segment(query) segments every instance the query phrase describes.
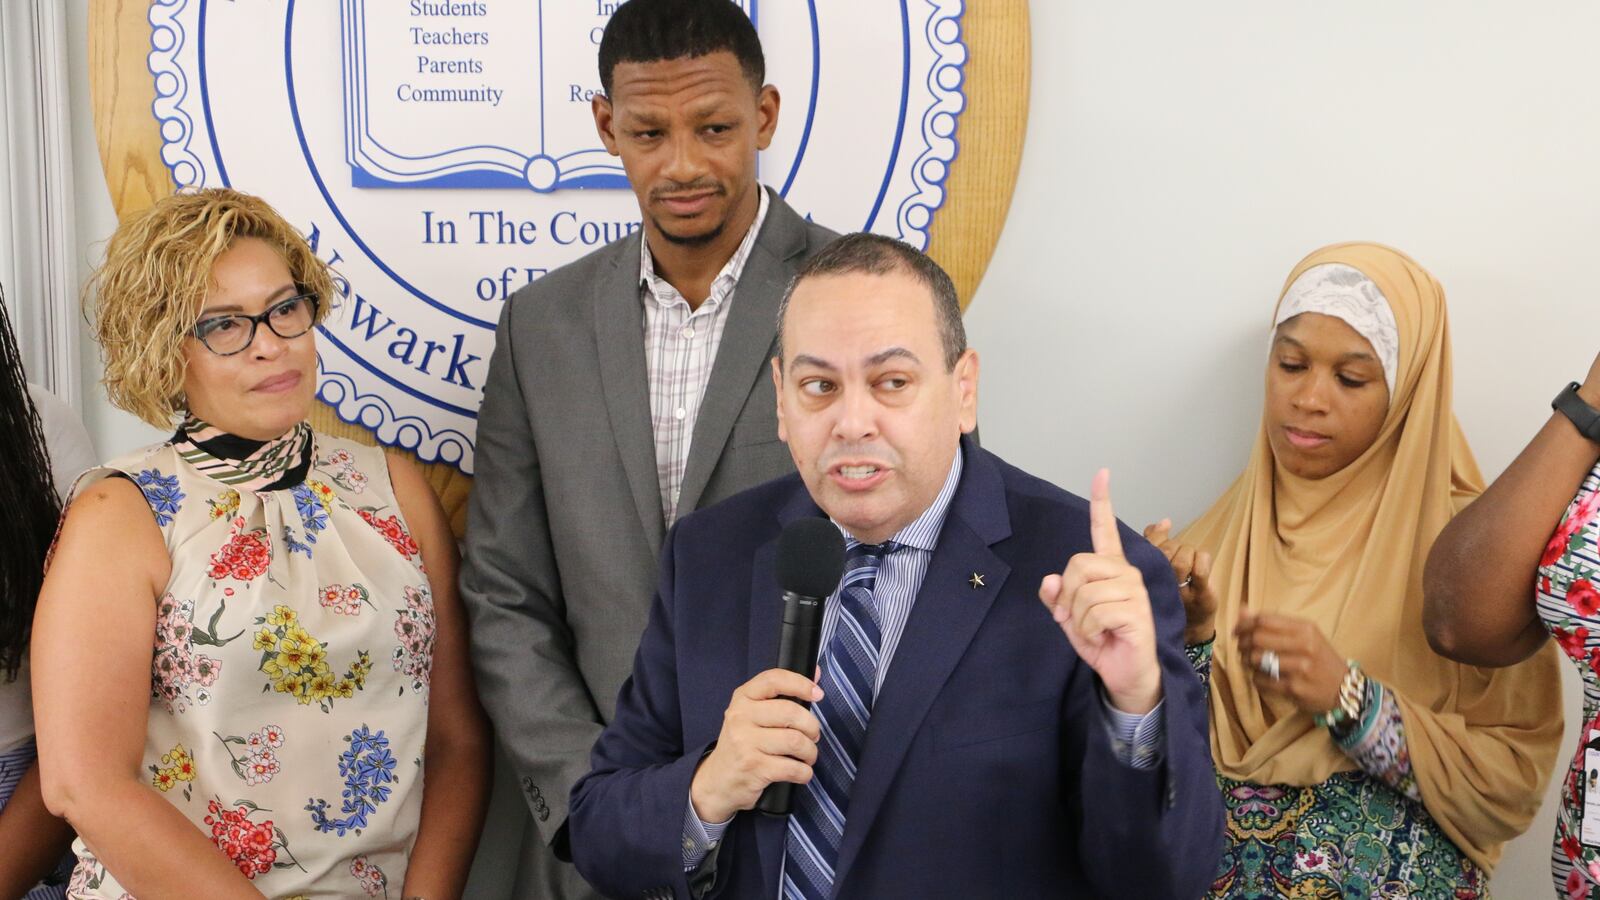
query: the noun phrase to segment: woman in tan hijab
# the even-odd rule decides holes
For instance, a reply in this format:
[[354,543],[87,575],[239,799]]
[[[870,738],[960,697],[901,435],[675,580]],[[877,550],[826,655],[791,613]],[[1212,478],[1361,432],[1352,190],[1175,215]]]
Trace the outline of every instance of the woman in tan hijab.
[[1190,618],[1185,644],[1209,690],[1213,755],[1228,811],[1228,841],[1212,894],[1221,897],[1478,897],[1504,843],[1530,825],[1553,765],[1561,732],[1556,660],[1549,648],[1517,666],[1491,671],[1445,661],[1430,650],[1422,628],[1422,573],[1429,545],[1450,517],[1482,490],[1481,475],[1452,413],[1450,352],[1443,289],[1424,269],[1400,252],[1372,244],[1340,244],[1310,254],[1290,275],[1275,315],[1262,426],[1245,473],[1211,509],[1174,540],[1165,521],[1145,532],[1172,560]]

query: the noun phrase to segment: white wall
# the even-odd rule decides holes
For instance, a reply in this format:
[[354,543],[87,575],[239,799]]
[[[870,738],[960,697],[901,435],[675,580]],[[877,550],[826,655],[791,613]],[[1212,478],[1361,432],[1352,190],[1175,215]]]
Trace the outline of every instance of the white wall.
[[[1452,314],[1458,415],[1488,477],[1500,472],[1549,414],[1548,401],[1566,381],[1582,377],[1600,346],[1600,305],[1587,275],[1600,214],[1600,61],[1593,51],[1600,6],[1574,2],[1387,3],[1181,2],[1033,2],[1034,64],[1030,129],[1016,201],[995,259],[967,317],[971,340],[984,356],[982,417],[985,446],[1069,488],[1084,491],[1096,466],[1111,465],[1118,512],[1135,527],[1165,515],[1184,522],[1201,512],[1241,469],[1259,412],[1267,319],[1283,279],[1302,255],[1332,241],[1369,238],[1401,247],[1427,266],[1446,286]],[[1538,822],[1509,850],[1493,885],[1498,896],[1549,897],[1548,851],[1553,825],[1553,790]],[[1561,765],[1570,759],[1579,715],[1577,680],[1565,666],[1570,709]]]
[[[1258,415],[1266,320],[1283,277],[1303,254],[1326,243],[1357,238],[1388,242],[1414,255],[1446,285],[1453,315],[1458,412],[1487,476],[1497,475],[1548,414],[1548,401],[1566,381],[1582,376],[1600,345],[1600,310],[1586,275],[1600,216],[1600,59],[1591,46],[1600,29],[1600,6],[1582,2],[1396,3],[1360,0],[1335,3],[1227,0],[1207,4],[1045,0],[1033,4],[1034,60],[1032,112],[1022,173],[1008,227],[967,319],[971,340],[983,355],[983,434],[988,448],[1079,492],[1097,466],[1112,465],[1119,513],[1135,527],[1165,515],[1183,522],[1202,511],[1240,469]],[[86,71],[85,0],[72,3],[78,207],[87,261],[115,225],[91,132]],[[1547,897],[1551,802],[1529,834],[1512,845],[1493,883],[1499,897]],[[102,453],[121,452],[158,434],[99,402],[85,411]],[[1568,670],[1569,731],[1561,765],[1571,754],[1578,715],[1576,680]],[[86,384],[98,379],[98,362],[86,354]]]

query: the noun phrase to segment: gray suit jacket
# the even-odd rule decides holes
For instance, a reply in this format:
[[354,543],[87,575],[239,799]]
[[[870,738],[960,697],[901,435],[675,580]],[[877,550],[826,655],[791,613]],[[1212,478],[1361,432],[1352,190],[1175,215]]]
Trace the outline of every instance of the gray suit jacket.
[[[649,410],[639,277],[641,231],[544,276],[512,296],[502,311],[478,423],[475,485],[471,496],[460,590],[468,612],[477,687],[525,795],[540,840],[550,846],[563,832],[570,787],[589,769],[589,750],[613,712],[617,691],[629,675],[656,583],[658,553],[665,534]],[[777,439],[775,399],[769,372],[780,296],[799,265],[836,235],[804,220],[775,195],[736,290],[695,428],[678,506],[679,516],[794,470],[787,447]]]

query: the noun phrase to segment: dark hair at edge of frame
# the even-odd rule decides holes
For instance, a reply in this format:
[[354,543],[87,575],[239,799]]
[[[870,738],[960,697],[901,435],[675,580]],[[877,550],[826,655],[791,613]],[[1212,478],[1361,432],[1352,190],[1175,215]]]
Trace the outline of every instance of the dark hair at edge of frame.
[[967,342],[959,299],[953,282],[941,266],[925,254],[903,241],[869,232],[856,232],[838,238],[804,263],[791,280],[780,302],[778,311],[776,352],[781,364],[783,356],[784,323],[792,295],[799,284],[809,278],[860,273],[881,276],[896,271],[907,272],[928,289],[938,318],[946,368],[951,371],[967,348]]
[[29,639],[32,619],[43,580],[44,563],[62,511],[52,478],[49,456],[36,408],[29,397],[22,363],[0,289],[0,508],[6,511],[0,518],[0,662],[6,682],[15,681]]
[[731,0],[629,0],[619,6],[605,27],[598,53],[599,77],[606,97],[612,96],[614,67],[623,62],[645,63],[698,57],[721,51],[733,52],[753,87],[758,91],[765,82],[765,60],[757,31],[745,12]]

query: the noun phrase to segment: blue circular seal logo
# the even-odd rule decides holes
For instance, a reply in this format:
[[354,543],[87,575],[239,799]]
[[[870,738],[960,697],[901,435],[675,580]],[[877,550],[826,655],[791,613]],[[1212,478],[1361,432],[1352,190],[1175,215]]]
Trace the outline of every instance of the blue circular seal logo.
[[[179,190],[227,185],[266,197],[307,235],[316,252],[339,271],[340,310],[319,328],[319,396],[344,419],[372,430],[380,441],[471,473],[476,416],[501,305],[520,286],[640,228],[638,208],[618,160],[606,153],[595,134],[590,103],[599,89],[595,52],[616,0],[291,0],[270,4],[229,0],[156,0],[150,8],[152,72],[164,159]],[[768,59],[768,78],[786,97],[778,134],[759,162],[760,176],[802,214],[841,230],[872,230],[924,247],[957,146],[955,134],[963,106],[962,0],[736,0],[756,24]]]

